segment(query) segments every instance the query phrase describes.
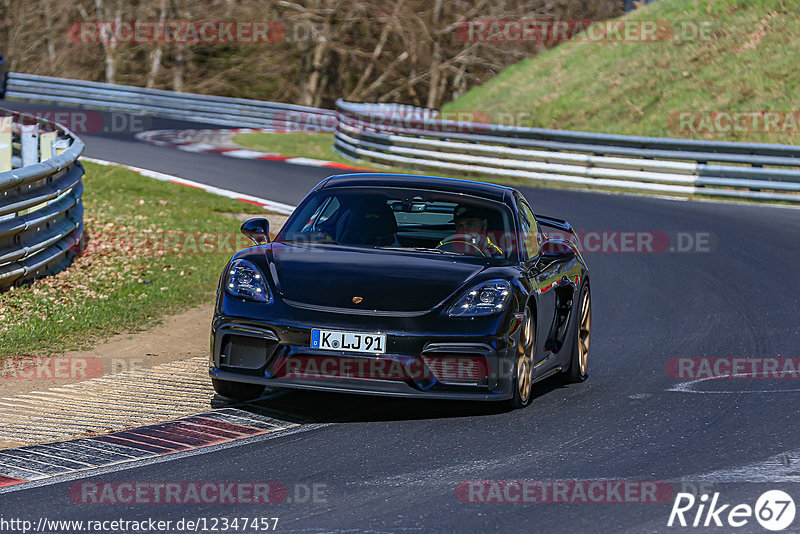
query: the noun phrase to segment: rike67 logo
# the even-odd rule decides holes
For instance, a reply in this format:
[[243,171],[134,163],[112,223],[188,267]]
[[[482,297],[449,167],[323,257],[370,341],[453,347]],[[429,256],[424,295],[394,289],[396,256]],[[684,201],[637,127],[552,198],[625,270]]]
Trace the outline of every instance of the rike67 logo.
[[796,506],[791,496],[780,490],[771,490],[762,494],[757,500],[754,507],[748,504],[734,504],[720,502],[720,492],[715,492],[711,498],[706,493],[697,498],[692,493],[678,493],[674,502],[667,525],[671,526],[694,527],[732,527],[736,528],[744,526],[751,522],[753,518],[764,528],[771,531],[782,531],[789,527],[794,520],[796,513]]

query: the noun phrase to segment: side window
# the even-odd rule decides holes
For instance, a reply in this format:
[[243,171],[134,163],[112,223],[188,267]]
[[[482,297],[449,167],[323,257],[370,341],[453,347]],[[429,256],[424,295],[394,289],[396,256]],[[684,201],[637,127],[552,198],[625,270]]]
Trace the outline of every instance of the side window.
[[520,220],[522,231],[522,240],[527,253],[527,258],[532,258],[538,254],[542,243],[542,237],[537,223],[535,217],[527,203],[523,202],[520,212]]
[[315,226],[328,220],[340,207],[340,203],[337,197],[332,197],[324,208],[319,216],[316,221]]
[[319,230],[318,225],[325,222],[338,208],[340,204],[337,197],[329,197],[316,209],[314,211],[310,218],[304,223],[301,232],[315,232]]

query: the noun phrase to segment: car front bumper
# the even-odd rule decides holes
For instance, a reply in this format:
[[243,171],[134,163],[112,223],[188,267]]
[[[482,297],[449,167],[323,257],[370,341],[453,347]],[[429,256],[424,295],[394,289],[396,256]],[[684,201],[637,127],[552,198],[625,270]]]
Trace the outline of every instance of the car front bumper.
[[[306,312],[302,318],[294,317],[291,322],[247,319],[216,313],[212,324],[210,376],[216,379],[275,387],[401,397],[496,401],[512,398],[512,373],[516,352],[515,325],[504,317],[471,321],[462,319],[359,317],[359,328],[353,328],[353,320],[320,312]],[[310,345],[312,328],[386,333],[386,353],[381,355],[312,349]]]

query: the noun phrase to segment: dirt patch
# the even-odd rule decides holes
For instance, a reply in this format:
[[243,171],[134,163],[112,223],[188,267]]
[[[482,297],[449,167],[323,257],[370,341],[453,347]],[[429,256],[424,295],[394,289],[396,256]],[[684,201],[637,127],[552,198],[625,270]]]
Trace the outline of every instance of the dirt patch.
[[16,360],[4,360],[0,369],[0,396],[5,397],[38,391],[105,375],[143,368],[148,368],[161,363],[209,354],[210,329],[214,303],[210,302],[176,315],[165,317],[161,324],[147,331],[117,335],[89,350],[71,351],[58,356]]
[[761,42],[768,33],[768,28],[770,20],[776,16],[776,13],[769,13],[767,16],[760,20],[758,28],[748,36],[748,41],[741,46],[741,48],[736,50],[736,55],[737,57],[746,51],[755,49]]

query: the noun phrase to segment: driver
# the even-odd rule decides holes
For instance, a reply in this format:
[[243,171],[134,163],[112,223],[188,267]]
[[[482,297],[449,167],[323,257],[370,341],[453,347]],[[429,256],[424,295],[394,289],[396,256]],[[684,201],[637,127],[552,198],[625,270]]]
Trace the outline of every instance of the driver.
[[452,221],[455,225],[456,233],[446,238],[440,242],[437,248],[445,247],[465,254],[499,255],[503,254],[502,249],[492,242],[487,232],[489,216],[487,210],[476,206],[464,205],[457,205],[454,210]]

